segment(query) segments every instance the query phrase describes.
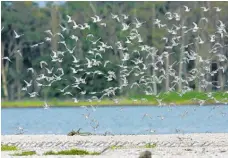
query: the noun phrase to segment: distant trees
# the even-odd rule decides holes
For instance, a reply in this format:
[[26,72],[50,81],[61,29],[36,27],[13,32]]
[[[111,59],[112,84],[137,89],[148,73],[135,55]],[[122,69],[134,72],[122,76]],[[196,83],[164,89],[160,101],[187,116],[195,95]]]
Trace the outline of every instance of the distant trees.
[[[224,25],[227,19],[228,8],[228,3],[224,2],[66,2],[62,5],[58,5],[52,2],[48,2],[46,7],[39,7],[37,3],[33,2],[2,2],[2,26],[1,53],[1,57],[8,56],[12,62],[2,59],[1,81],[2,85],[2,98],[7,100],[22,99],[28,97],[27,93],[22,90],[25,85],[24,80],[33,80],[34,85],[30,87],[30,92],[38,91],[42,97],[62,97],[57,89],[62,89],[68,85],[71,85],[74,79],[70,69],[72,56],[64,56],[62,62],[56,63],[52,66],[58,68],[62,67],[64,71],[64,82],[60,81],[50,87],[41,87],[36,84],[36,78],[42,74],[49,75],[46,69],[41,69],[39,65],[41,61],[51,62],[50,55],[52,51],[66,51],[65,46],[59,41],[65,41],[70,50],[75,48],[72,54],[81,62],[86,61],[84,57],[91,57],[87,52],[95,47],[85,38],[90,32],[96,37],[101,37],[102,41],[112,46],[114,49],[106,49],[107,53],[103,54],[102,62],[109,60],[111,64],[107,67],[99,66],[97,68],[106,74],[111,70],[116,73],[117,79],[109,82],[104,78],[98,75],[93,77],[87,77],[87,84],[82,85],[81,90],[90,92],[99,91],[109,87],[119,87],[125,84],[125,77],[121,68],[115,65],[128,64],[129,68],[133,66],[132,63],[122,61],[125,52],[130,54],[130,60],[138,58],[136,51],[141,51],[143,62],[148,68],[142,76],[133,73],[126,77],[129,83],[139,82],[140,78],[144,75],[150,78],[151,83],[130,89],[131,93],[140,94],[144,94],[145,90],[148,91],[148,86],[151,87],[150,91],[156,94],[162,91],[166,92],[173,89],[179,92],[189,88],[199,91],[211,91],[213,88],[222,91],[228,89],[228,63],[226,58],[228,57],[227,45],[228,41],[227,35],[223,36],[216,30],[220,24],[219,20],[223,21]],[[142,43],[136,41],[129,45],[125,43],[129,31],[122,31],[122,21],[131,27],[136,19],[141,22],[146,22],[137,30],[141,37]],[[67,15],[71,16],[74,21],[78,24],[87,23],[91,26],[89,30],[79,31],[72,29],[75,24],[67,22]],[[108,26],[104,27],[97,23],[92,23],[92,18],[95,14],[100,16]],[[202,29],[196,33],[186,33],[187,29],[194,27],[193,21]],[[44,30],[50,30],[54,34],[62,30],[60,25],[67,29],[62,33],[64,38],[58,35],[51,36]],[[181,15],[179,20],[167,20],[167,12],[172,13],[172,18],[175,18],[173,13]],[[121,41],[124,47],[128,47],[128,51],[117,49],[116,42]],[[130,95],[129,90],[123,89],[118,91],[117,95]],[[120,19],[120,24],[111,18],[111,13],[119,15]],[[150,47],[149,51],[142,51],[138,49],[141,44]],[[155,19],[161,20],[161,24],[167,24],[162,27],[154,24]],[[189,60],[186,58],[195,51],[196,55],[195,59]],[[14,30],[19,34],[24,34],[21,38],[15,39]],[[68,88],[75,94],[80,94],[80,91],[74,88]],[[32,74],[27,72],[27,69],[32,67],[36,71]],[[185,12],[183,5],[187,5],[191,10],[190,12]],[[210,9],[208,12],[203,12],[200,5]],[[198,77],[193,78],[193,69],[197,70]],[[219,12],[215,11],[215,6],[221,7],[223,11]],[[80,72],[76,76],[80,77],[85,77],[85,72]],[[128,20],[123,20],[123,14],[129,15]],[[77,36],[78,41],[72,40],[72,35]],[[216,35],[215,41],[211,43],[212,35]],[[177,31],[172,33],[168,33],[167,29]],[[175,43],[179,43],[170,49],[166,46],[175,45]],[[215,48],[217,53],[209,52]],[[218,69],[211,68],[214,63]],[[199,40],[203,40],[204,44],[199,44]],[[158,57],[160,57],[164,63],[160,63]],[[157,68],[153,65],[158,61]],[[167,42],[161,39],[167,37]],[[160,76],[165,75],[165,80]],[[42,82],[42,84],[48,84],[48,82]],[[185,45],[192,43],[189,47]],[[223,46],[219,48],[219,43]],[[53,68],[50,65],[48,69]],[[201,62],[204,60],[209,62]],[[91,71],[95,71],[94,67]],[[38,46],[32,47],[37,44]]]

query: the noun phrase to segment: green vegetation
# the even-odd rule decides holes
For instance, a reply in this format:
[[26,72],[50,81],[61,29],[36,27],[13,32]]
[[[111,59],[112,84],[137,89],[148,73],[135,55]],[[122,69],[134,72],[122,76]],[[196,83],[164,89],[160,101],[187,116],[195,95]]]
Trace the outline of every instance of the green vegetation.
[[[159,104],[157,100],[158,99],[162,99],[162,103],[166,104],[187,105],[200,105],[199,100],[205,100],[205,104],[213,104],[217,102],[215,101],[224,102],[228,102],[228,93],[218,92],[213,92],[212,95],[216,100],[215,100],[210,99],[207,95],[209,93],[191,91],[186,93],[181,96],[177,93],[173,92],[169,93],[161,93],[158,97],[151,95],[152,96],[144,95],[138,95],[123,99],[124,98],[119,98],[119,103],[115,105],[114,101],[106,99],[99,102],[97,101],[87,102],[89,101],[80,101],[77,103],[75,103],[71,101],[53,100],[48,102],[49,105],[57,107],[66,106],[87,106],[92,105],[101,106],[122,105],[157,105]],[[42,107],[44,104],[44,102],[39,100],[26,100],[22,101],[5,101],[1,102],[2,108],[17,107]],[[132,99],[136,99],[137,101],[136,102],[132,101]],[[141,99],[144,98],[144,100]]]
[[158,145],[156,143],[150,144],[152,143],[149,143],[145,145],[144,148],[154,148]]
[[[152,143],[147,143],[147,144],[141,147],[142,146],[134,147],[135,148],[154,148],[158,145],[156,143],[150,144]],[[112,150],[119,149],[123,149],[132,148],[130,147],[118,146],[114,145],[112,146],[110,146],[111,151]]]
[[1,147],[1,151],[15,151],[19,149],[15,146],[7,145],[3,145],[2,143]]
[[111,148],[110,149],[114,150],[117,149],[122,149],[124,147],[122,146],[117,146],[113,145],[109,147]]
[[22,151],[24,152],[14,154],[11,156],[28,156],[35,155],[37,153],[34,151]]
[[76,149],[73,149],[69,150],[65,150],[57,152],[51,151],[47,151],[49,152],[44,153],[44,155],[100,155],[100,153],[96,152],[89,152],[84,150]]

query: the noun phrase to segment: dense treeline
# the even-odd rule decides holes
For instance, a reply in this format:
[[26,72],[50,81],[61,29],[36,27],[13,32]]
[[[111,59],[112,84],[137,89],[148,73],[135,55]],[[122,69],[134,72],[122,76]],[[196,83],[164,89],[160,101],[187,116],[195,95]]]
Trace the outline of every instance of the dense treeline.
[[[115,95],[120,96],[149,93],[156,94],[160,92],[175,91],[186,91],[189,89],[199,91],[208,91],[219,90],[223,91],[228,89],[228,64],[227,60],[228,54],[227,48],[228,40],[226,33],[227,26],[223,30],[221,24],[228,22],[228,2],[66,2],[60,6],[49,1],[45,7],[39,7],[36,2],[2,2],[2,8],[1,55],[2,58],[1,69],[2,98],[6,100],[24,99],[29,96],[27,91],[23,90],[27,84],[23,81],[33,81],[29,89],[30,93],[34,92],[38,92],[40,97],[44,98],[65,97],[58,89],[62,89],[67,86],[72,84],[75,80],[72,73],[72,55],[66,52],[72,51],[79,61],[81,68],[85,70],[87,59],[94,57],[88,52],[95,49],[94,45],[90,42],[99,39],[111,47],[106,49],[100,60],[103,64],[91,68],[90,71],[79,71],[76,76],[86,79],[86,84],[80,84],[80,88],[74,88],[70,87],[70,91],[75,95],[80,94],[84,91],[91,92],[85,95],[80,95],[80,98],[91,96],[103,97],[100,92],[111,87],[120,87],[126,83],[122,76],[123,71],[121,65],[125,57],[126,53],[130,54],[129,61],[126,61],[130,73],[132,66],[135,70],[135,63],[142,60],[145,65],[145,72],[142,66],[139,66],[138,70],[126,77],[130,87],[116,90]],[[52,78],[52,67],[56,77],[61,74],[59,67],[64,69],[64,75],[60,81],[54,83],[50,86],[39,86],[36,80],[44,74]],[[131,39],[133,44],[126,44],[126,41],[134,30],[133,25],[137,20],[143,23],[137,29],[140,38],[136,39]],[[65,52],[60,62],[52,62],[51,52]],[[107,78],[100,75],[87,75],[98,70],[106,75],[115,72],[115,76],[107,82]],[[103,21],[99,23],[94,23],[93,20],[94,15],[98,15]],[[73,28],[80,24],[90,27],[82,30]],[[147,80],[147,84],[137,86],[146,76],[151,82]],[[45,68],[41,68],[40,61],[46,61],[49,65]],[[63,36],[57,35],[50,37],[50,33],[45,30],[50,30],[54,34],[61,32]],[[121,49],[116,43],[123,42],[123,48],[128,48],[128,50]],[[75,20],[76,24],[69,23],[68,16]],[[201,29],[194,33],[195,24]],[[24,34],[19,38],[15,38],[15,30],[19,35]],[[118,15],[121,20],[114,19],[113,15]],[[123,27],[128,27],[132,28],[123,32]],[[185,5],[192,9],[188,12],[184,6]],[[34,68],[34,74],[27,69]],[[51,82],[45,81],[42,85],[47,85]],[[223,10],[217,11],[214,7],[218,7]],[[106,61],[111,61],[105,66],[103,66]],[[87,36],[91,33],[95,38]],[[102,51],[103,47],[95,47]],[[10,60],[2,59],[8,56]],[[66,43],[68,50],[62,41]],[[203,10],[209,8],[208,12]],[[64,31],[62,27],[67,28]]]

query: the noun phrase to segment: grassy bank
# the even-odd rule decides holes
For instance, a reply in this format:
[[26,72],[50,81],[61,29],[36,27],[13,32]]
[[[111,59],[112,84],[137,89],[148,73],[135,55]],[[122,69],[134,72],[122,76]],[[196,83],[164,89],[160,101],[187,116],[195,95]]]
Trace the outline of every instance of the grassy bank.
[[23,151],[19,153],[12,154],[12,156],[29,156],[36,155],[36,152],[34,151]]
[[49,152],[44,153],[44,155],[100,155],[100,153],[98,152],[89,152],[85,150],[76,149],[73,149],[69,150],[65,150],[57,152],[51,151],[47,151]]
[[[181,96],[179,94],[174,92],[170,93],[161,93],[158,97],[154,96],[143,95],[139,96],[139,95],[126,98],[120,98],[118,99],[119,101],[117,105],[113,100],[109,99],[105,99],[100,101],[91,101],[93,102],[85,101],[80,101],[77,103],[67,100],[59,100],[55,99],[51,100],[48,100],[48,104],[55,107],[74,106],[88,106],[92,105],[101,106],[124,105],[159,105],[159,101],[158,100],[162,99],[162,103],[166,104],[187,105],[198,105],[200,104],[200,100],[205,100],[204,105],[207,104],[214,104],[219,102],[223,103],[228,102],[228,93],[220,92],[213,92],[212,95],[215,99],[212,99],[208,97],[207,93],[201,92],[196,92],[192,91],[194,92],[188,92]],[[42,107],[45,103],[41,100],[24,100],[22,101],[2,101],[1,103],[1,107],[3,108],[18,107]]]
[[6,145],[2,144],[1,147],[1,151],[15,151],[19,149],[15,146]]

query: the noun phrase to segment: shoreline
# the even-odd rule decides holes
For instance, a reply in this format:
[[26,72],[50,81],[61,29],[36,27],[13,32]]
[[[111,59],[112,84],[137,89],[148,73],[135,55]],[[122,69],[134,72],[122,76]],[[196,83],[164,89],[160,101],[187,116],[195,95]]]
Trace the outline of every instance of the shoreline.
[[[111,135],[104,136],[100,135],[80,136],[52,135],[1,135],[1,144],[8,145],[14,145],[24,150],[34,150],[40,153],[40,157],[43,157],[42,153],[52,150],[54,151],[58,151],[75,148],[83,149],[84,150],[101,152],[102,151],[101,155],[94,157],[127,157],[138,158],[139,153],[142,151],[148,150],[152,152],[153,157],[179,157],[183,158],[198,157],[215,157],[221,154],[221,157],[225,157],[228,156],[228,133],[197,133],[193,134],[174,134],[152,135],[119,135],[109,136]],[[145,146],[149,143],[150,144],[155,144],[155,146],[149,148]],[[84,156],[87,157],[92,157],[90,156]]]
[[72,136],[62,135],[1,135],[1,143],[7,145],[14,145],[20,148],[21,147],[27,148],[32,147],[46,148],[47,147],[56,147],[61,148],[61,143],[65,148],[69,148],[73,146],[90,147],[96,147],[94,146],[102,147],[113,146],[111,145],[126,147],[138,147],[143,146],[149,143],[152,144],[156,144],[156,147],[187,147],[220,146],[222,147],[227,146],[228,148],[228,133],[196,133],[192,134],[168,134],[146,135],[105,135],[107,136],[101,135],[85,135],[87,136],[79,135]]
[[[63,100],[58,99],[60,98],[53,98],[46,100],[48,104],[48,105],[56,107],[69,107],[90,106],[90,105],[97,106],[130,106],[141,105],[154,106],[158,106],[160,101],[158,100],[162,100],[162,104],[169,105],[199,105],[203,99],[203,101],[206,101],[201,105],[219,104],[217,103],[221,104],[228,105],[228,93],[222,92],[210,92],[212,97],[208,97],[208,93],[204,92],[189,91],[191,92],[187,92],[181,96],[176,92],[165,93],[161,93],[157,96],[158,95],[143,95],[115,97],[116,101],[114,101],[114,98],[105,98],[101,100],[85,100],[87,99],[78,100],[78,102],[73,102],[73,101],[69,99]],[[20,100],[16,100],[10,101],[2,99],[1,103],[1,107],[4,108],[8,108],[13,107],[11,108],[32,107],[43,107],[44,103],[44,101],[38,98],[36,99],[25,98],[27,99]]]
[[[50,101],[48,104],[50,104],[50,109],[51,107],[55,108],[60,107],[60,108],[65,107],[72,107],[91,106],[104,107],[108,107],[117,106],[115,107],[122,106],[161,106],[156,103],[152,102],[140,102],[136,103],[134,102],[124,103],[114,104],[114,103],[110,101],[110,103],[88,102],[83,102],[80,104],[81,103],[67,102],[61,101],[57,103],[54,103]],[[10,101],[8,102],[1,102],[1,106],[2,110],[4,108],[42,108],[43,106],[43,102],[40,102],[40,106],[39,104],[38,106],[36,101],[35,103],[37,104],[33,104],[34,102],[30,100],[30,104],[32,105],[24,105],[24,102],[22,101],[20,102]],[[228,103],[221,103],[211,102],[207,102],[202,105],[199,105],[199,103],[191,102],[181,102],[173,104],[173,103],[168,102],[164,102],[165,105],[161,105],[164,106],[204,106],[223,105],[228,105]]]

